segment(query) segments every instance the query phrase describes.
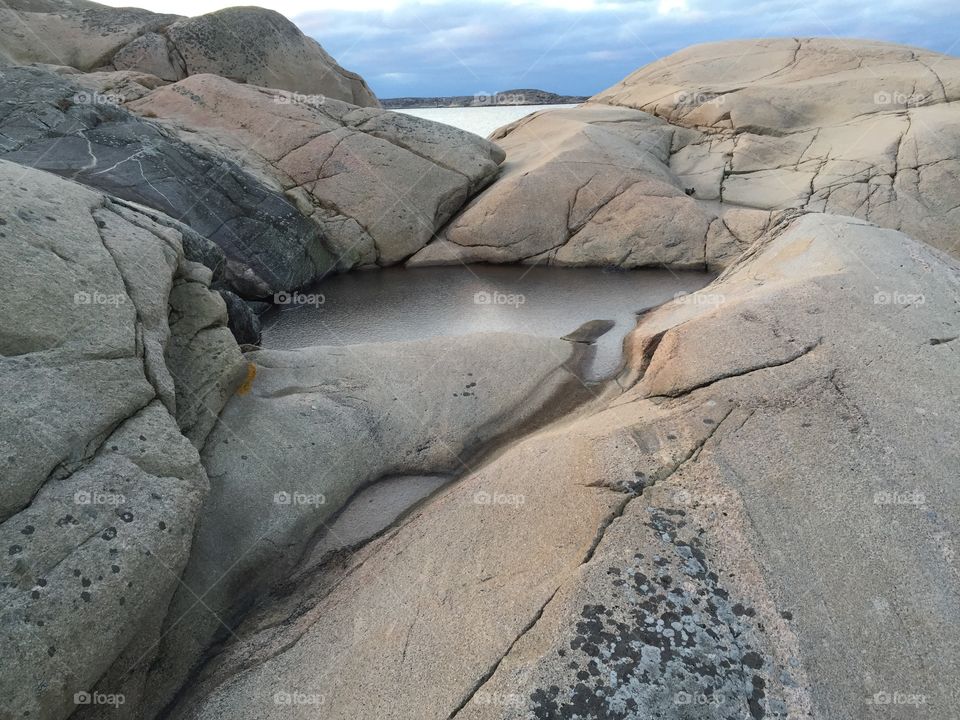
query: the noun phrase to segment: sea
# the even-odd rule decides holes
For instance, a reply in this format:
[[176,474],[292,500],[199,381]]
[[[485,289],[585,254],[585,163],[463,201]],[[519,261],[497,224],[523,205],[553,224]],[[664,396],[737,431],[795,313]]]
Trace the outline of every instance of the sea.
[[394,111],[450,125],[486,137],[496,129],[534,112],[576,107],[571,104],[554,104],[550,105],[515,105],[445,108],[431,108],[396,110]]

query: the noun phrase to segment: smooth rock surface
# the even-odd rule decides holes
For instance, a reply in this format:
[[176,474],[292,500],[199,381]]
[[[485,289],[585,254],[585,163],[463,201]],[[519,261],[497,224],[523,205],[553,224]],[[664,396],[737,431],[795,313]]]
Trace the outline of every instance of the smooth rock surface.
[[482,334],[417,342],[307,348],[296,351],[260,351],[246,354],[256,371],[255,378],[228,403],[202,454],[212,484],[190,562],[183,576],[184,588],[175,597],[150,681],[152,712],[165,706],[213,640],[235,624],[249,606],[292,569],[310,540],[354,493],[385,476],[459,473],[469,466],[470,453],[483,444],[530,423],[549,399],[580,385],[573,374],[577,346],[555,339],[509,334]]

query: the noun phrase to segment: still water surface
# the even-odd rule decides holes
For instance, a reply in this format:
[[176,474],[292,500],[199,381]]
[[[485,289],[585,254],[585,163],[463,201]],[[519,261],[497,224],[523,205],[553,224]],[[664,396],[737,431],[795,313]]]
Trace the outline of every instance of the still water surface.
[[589,320],[613,320],[616,325],[596,342],[596,353],[586,367],[586,376],[594,380],[614,374],[620,366],[622,339],[636,325],[636,313],[707,285],[714,277],[708,273],[659,270],[610,271],[593,268],[573,268],[478,265],[428,268],[395,268],[333,276],[302,298],[314,303],[284,305],[264,318],[263,347],[291,349],[314,345],[345,345],[413,340],[485,332],[505,331],[552,337],[563,337]]

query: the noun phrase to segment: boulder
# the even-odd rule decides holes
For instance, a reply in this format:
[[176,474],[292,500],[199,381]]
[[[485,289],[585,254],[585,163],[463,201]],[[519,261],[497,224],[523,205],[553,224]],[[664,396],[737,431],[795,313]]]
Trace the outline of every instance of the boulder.
[[[196,520],[209,483],[196,446],[202,445],[205,429],[191,417],[177,423],[195,388],[220,383],[222,395],[204,395],[206,411],[215,417],[232,388],[224,378],[245,372],[246,364],[219,317],[207,317],[185,337],[186,320],[199,310],[185,307],[177,324],[168,319],[168,305],[178,286],[191,285],[198,299],[220,299],[206,287],[210,275],[186,278],[191,273],[179,232],[90,189],[47,173],[0,160],[0,192],[6,201],[0,213],[0,385],[4,399],[0,407],[0,532],[5,550],[0,574],[0,636],[4,650],[0,677],[5,709],[16,709],[16,717],[66,718],[89,701],[91,691],[104,698],[127,694],[131,704],[156,653],[157,633],[190,552]],[[189,347],[171,362],[170,347]],[[190,382],[183,382],[181,362],[190,366]],[[195,356],[202,341],[203,364]]]
[[359,108],[331,99],[309,97],[235,83],[214,75],[197,75],[126,104],[129,109],[144,116],[168,121],[181,130],[183,139],[194,144],[203,139],[251,166],[278,185],[298,208],[321,228],[341,270],[357,266],[395,264],[421,249],[444,223],[474,194],[494,178],[504,153],[494,144],[463,131],[423,119],[370,108]]
[[249,616],[172,711],[175,718],[280,718],[321,708],[325,718],[420,716],[470,718],[584,717],[860,717],[860,708],[909,700],[931,708],[950,707],[960,654],[952,628],[960,617],[960,576],[950,541],[959,522],[955,398],[960,370],[950,344],[960,331],[960,270],[954,260],[892,230],[880,229],[853,218],[787,213],[713,285],[645,314],[628,343],[628,367],[603,399],[508,446],[368,545],[320,573],[301,574]]
[[[137,204],[151,208],[192,228],[190,246],[196,249],[195,259],[213,262],[213,269],[225,274],[225,282],[241,296],[257,297],[307,284],[332,269],[332,258],[317,227],[302,216],[289,200],[232,161],[208,149],[188,145],[155,124],[129,113],[111,96],[89,91],[74,82],[73,76],[61,76],[36,68],[11,68],[0,77],[0,157],[68,177]],[[221,247],[226,257],[226,268],[218,267],[221,259],[207,248],[208,240]]]
[[322,95],[362,106],[379,107],[378,101],[362,77],[341,67],[318,43],[277,12],[256,7],[236,7],[190,18],[132,8],[114,8],[83,0],[13,0],[0,9],[0,57],[6,56],[8,64],[44,63],[74,67],[81,71],[112,70],[144,72],[172,83],[193,74],[216,73],[242,82],[279,88],[299,93]]
[[315,40],[306,36],[291,22],[277,12],[255,7],[234,7],[192,18],[181,19],[167,28],[166,38],[175,48],[185,67],[185,75],[213,73],[239,82],[291,91],[299,94],[320,95],[359,106],[379,107],[378,101],[362,77],[341,67]]
[[[462,210],[433,242],[410,259],[409,266],[479,262],[518,262],[572,266],[613,266],[625,268],[664,266],[681,269],[723,267],[759,235],[769,219],[769,211],[736,209],[695,198],[671,167],[676,131],[667,122],[642,111],[592,104],[575,108],[539,112],[498,130],[492,136],[503,148],[508,156],[498,180]],[[747,223],[725,222],[731,210],[747,217]]]
[[39,63],[72,67],[82,71],[96,70],[110,64],[110,60],[122,47],[142,34],[159,31],[179,18],[175,15],[155,13],[139,8],[117,8],[83,0],[12,0],[0,8],[0,51],[9,57],[11,64]]
[[225,302],[228,314],[228,325],[236,340],[241,345],[259,345],[261,340],[261,324],[259,316],[251,306],[251,305],[229,290],[221,290],[220,294]]

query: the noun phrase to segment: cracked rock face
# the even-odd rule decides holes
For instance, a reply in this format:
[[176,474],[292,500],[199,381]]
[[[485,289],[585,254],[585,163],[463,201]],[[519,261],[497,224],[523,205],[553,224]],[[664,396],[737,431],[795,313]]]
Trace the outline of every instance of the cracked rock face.
[[697,200],[671,169],[670,160],[676,140],[676,130],[663,120],[633,109],[590,104],[576,108],[535,114],[498,130],[492,136],[508,155],[498,180],[457,215],[435,241],[409,260],[410,265],[454,264],[461,262],[524,262],[571,266],[612,266],[621,267],[666,266],[681,269],[722,267],[746,248],[768,224],[770,214],[767,210],[736,208]]
[[956,255],[960,230],[960,159],[956,149],[960,144],[960,59],[885,43],[814,38],[724,42],[691,47],[643,68],[578,108],[532,115],[495,132],[492,137],[508,152],[501,178],[453,219],[438,240],[412,258],[410,264],[448,264],[466,260],[630,267],[650,265],[724,267],[760,235],[773,212],[792,209],[858,217],[894,229]]
[[684,184],[696,189],[696,197],[719,198],[726,203],[769,209],[797,208],[863,218],[881,226],[893,228],[957,255],[960,224],[960,197],[957,192],[960,113],[954,103],[960,96],[960,60],[954,57],[882,42],[815,38],[720,42],[691,47],[637,71],[591,100],[638,109],[661,117],[680,129],[670,166]]
[[304,218],[286,197],[263,183],[239,165],[211,150],[189,146],[157,125],[132,114],[116,104],[104,101],[65,77],[35,68],[12,68],[4,71],[0,83],[0,157],[61,175],[158,211],[189,226],[194,260],[220,262],[215,251],[201,247],[213,243],[227,256],[223,280],[242,297],[257,297],[306,284],[329,271],[333,262],[317,226]]
[[360,108],[330,99],[304,98],[295,94],[243,85],[212,75],[202,75],[157,90],[127,106],[145,117],[160,118],[189,131],[181,136],[191,142],[202,136],[229,148],[282,188],[287,198],[320,227],[339,269],[361,266],[396,264],[422,248],[442,225],[474,194],[494,178],[504,154],[497,146],[470,133],[413,117],[370,108]]
[[[661,717],[679,720],[699,720],[703,718],[787,718],[805,708],[793,690],[796,670],[772,657],[764,625],[757,610],[729,591],[703,551],[705,529],[689,522],[686,511],[668,503],[630,508],[604,536],[604,546],[584,570],[581,587],[551,601],[567,610],[566,625],[548,639],[545,628],[536,628],[520,639],[490,681],[483,685],[455,717],[462,718],[613,718]],[[527,651],[534,658],[536,643],[553,646],[534,662],[522,663]]]
[[191,18],[131,8],[118,9],[83,0],[14,0],[0,9],[0,52],[8,57],[8,64],[40,63],[73,67],[81,71],[128,70],[146,73],[171,83],[193,74],[213,73],[251,84],[280,88],[300,93],[319,94],[361,106],[379,107],[378,101],[362,77],[339,66],[314,39],[309,38],[279,13],[256,7],[231,8]]
[[[93,690],[124,694],[135,703],[142,688],[143,672],[155,656],[159,626],[191,550],[194,527],[209,482],[197,451],[210,427],[184,411],[201,388],[220,388],[203,396],[205,410],[215,418],[246,365],[226,327],[223,301],[207,287],[211,272],[184,259],[180,233],[86,188],[43,172],[0,160],[0,260],[3,301],[0,305],[0,456],[0,533],[4,550],[0,578],[0,631],[5,665],[0,680],[6,709],[17,708],[19,717],[65,718],[77,709],[73,694]],[[186,308],[178,322],[168,320],[168,301],[185,286],[220,310],[208,316],[200,307]],[[185,338],[185,317],[204,319]]]

